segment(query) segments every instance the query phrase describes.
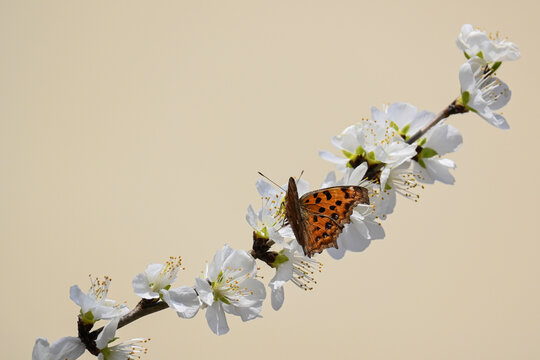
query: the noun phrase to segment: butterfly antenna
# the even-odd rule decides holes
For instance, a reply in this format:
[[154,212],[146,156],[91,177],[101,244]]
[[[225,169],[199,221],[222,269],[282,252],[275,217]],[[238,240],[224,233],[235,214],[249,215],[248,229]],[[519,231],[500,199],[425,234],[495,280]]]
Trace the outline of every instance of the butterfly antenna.
[[304,170],[302,170],[297,180],[297,182],[299,182],[303,174],[304,174]]
[[285,192],[287,191],[284,189],[279,185],[269,178],[259,171],[258,174],[266,179],[280,189]]

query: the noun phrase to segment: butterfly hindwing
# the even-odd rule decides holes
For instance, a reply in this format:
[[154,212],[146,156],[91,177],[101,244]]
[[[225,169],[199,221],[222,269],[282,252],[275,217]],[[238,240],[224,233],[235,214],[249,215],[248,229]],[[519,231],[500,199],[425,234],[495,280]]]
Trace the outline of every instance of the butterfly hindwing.
[[337,239],[345,224],[350,222],[350,217],[355,206],[361,203],[369,204],[368,192],[366,188],[355,186],[340,186],[327,188],[307,193],[299,199],[294,179],[290,177],[288,191],[286,195],[286,214],[297,240],[302,247],[306,255],[310,257],[315,253],[320,253],[325,249],[331,247],[337,248]]

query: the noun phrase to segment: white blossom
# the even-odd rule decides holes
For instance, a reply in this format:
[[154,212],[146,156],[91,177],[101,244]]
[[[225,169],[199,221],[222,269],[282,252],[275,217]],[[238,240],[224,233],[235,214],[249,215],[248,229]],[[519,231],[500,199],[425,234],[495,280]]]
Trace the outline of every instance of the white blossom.
[[498,33],[494,35],[473,28],[473,26],[469,24],[462,25],[461,31],[456,40],[457,47],[464,52],[468,58],[478,57],[484,62],[491,63],[517,60],[521,56],[517,45],[505,39],[501,39]]
[[[247,208],[246,220],[258,235],[263,238],[272,240],[282,247],[290,247],[292,245],[286,240],[295,237],[290,226],[284,226],[283,199],[286,191],[282,189],[278,189],[264,180],[260,178],[256,184],[257,189],[261,197],[262,205],[257,214],[251,205]],[[297,188],[300,196],[309,191],[309,184],[303,180],[297,180]]]
[[181,266],[182,262],[180,257],[170,257],[165,264],[152,264],[148,265],[144,273],[141,273],[135,276],[132,282],[133,289],[136,294],[141,297],[147,299],[159,298],[159,294],[160,290],[170,288],[170,286],[177,278],[177,273]]
[[138,360],[142,354],[146,354],[147,350],[142,344],[146,343],[149,339],[139,338],[132,339],[115,345],[111,345],[117,338],[115,335],[120,318],[114,318],[107,324],[99,334],[96,340],[96,346],[100,351],[98,358],[100,360]]
[[416,177],[420,182],[432,184],[437,181],[447,184],[453,184],[455,180],[449,169],[456,169],[455,162],[442,156],[455,151],[461,147],[463,141],[462,136],[458,129],[450,125],[439,123],[427,132],[418,142],[422,149],[413,163]]
[[[415,142],[417,146],[416,150],[417,154],[413,157],[414,173],[417,180],[426,183],[432,183],[435,181],[440,181],[447,184],[453,184],[454,178],[450,173],[449,169],[454,169],[456,166],[452,160],[441,158],[441,156],[457,150],[462,145],[462,137],[459,131],[455,128],[449,125],[440,122]],[[435,114],[428,111],[419,111],[415,106],[405,103],[393,103],[388,106],[383,106],[382,112],[373,106],[372,111],[372,115],[374,119],[390,121],[392,126],[405,140],[412,136],[435,119]],[[416,182],[412,178],[408,166],[404,165],[399,168],[405,168],[407,171],[404,175],[412,185]],[[399,171],[395,171],[392,181],[395,180],[397,175],[399,180]]]
[[226,245],[222,249],[217,251],[212,261],[207,267],[204,278],[196,278],[196,290],[206,309],[206,318],[209,326],[215,334],[220,335],[227,333],[229,329],[224,312],[239,316],[244,321],[252,320],[259,316],[266,293],[264,285],[259,281],[255,279],[257,272],[257,266],[253,257],[243,250],[235,250]]
[[509,101],[511,97],[511,92],[508,86],[499,79],[495,77],[490,69],[485,67],[481,61],[476,58],[472,58],[460,67],[459,76],[462,94],[460,100],[463,106],[475,112],[489,123],[501,129],[509,129],[509,126],[503,116],[494,112],[505,106]]
[[379,116],[381,112],[375,112],[373,120],[363,119],[360,123],[348,127],[339,135],[332,138],[333,145],[340,149],[347,159],[343,159],[327,152],[321,151],[320,154],[322,158],[334,163],[339,171],[344,171],[348,167],[354,168],[363,163],[367,163],[368,167],[371,168],[376,166],[380,168],[377,174],[380,174],[380,178],[373,174],[366,180],[376,181],[380,182],[381,190],[385,190],[388,177],[393,169],[410,160],[416,153],[416,145],[407,143],[395,128],[390,120],[385,116]]
[[107,299],[108,291],[110,284],[110,278],[106,276],[103,281],[97,278],[93,279],[90,276],[91,286],[87,294],[83,293],[77,285],[72,286],[70,289],[70,297],[81,309],[80,313],[82,321],[86,323],[93,323],[101,319],[110,319],[127,314],[129,311],[128,307],[124,304],[118,304],[113,300]]
[[316,284],[314,277],[315,272],[320,272],[322,265],[319,261],[304,256],[302,250],[296,241],[291,241],[293,244],[292,249],[285,248],[280,251],[273,265],[276,267],[276,273],[268,285],[271,290],[271,303],[274,310],[279,310],[284,302],[284,286],[289,280],[302,289],[307,290],[312,290],[312,284]]

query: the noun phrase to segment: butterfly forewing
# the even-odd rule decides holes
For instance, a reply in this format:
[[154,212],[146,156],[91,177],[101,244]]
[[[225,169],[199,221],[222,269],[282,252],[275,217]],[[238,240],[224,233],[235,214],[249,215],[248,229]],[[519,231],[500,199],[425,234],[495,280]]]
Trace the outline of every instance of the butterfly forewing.
[[337,248],[337,239],[345,224],[349,223],[354,207],[361,203],[369,204],[368,192],[366,188],[355,186],[341,186],[322,189],[305,194],[299,199],[294,179],[290,178],[286,201],[286,212],[288,220],[299,243],[307,256],[311,257],[315,253],[320,253],[325,249],[331,247]]

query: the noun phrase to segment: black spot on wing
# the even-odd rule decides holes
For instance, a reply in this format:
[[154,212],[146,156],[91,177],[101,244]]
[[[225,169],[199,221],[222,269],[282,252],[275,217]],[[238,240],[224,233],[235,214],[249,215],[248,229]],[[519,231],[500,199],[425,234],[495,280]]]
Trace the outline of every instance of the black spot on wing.
[[332,197],[331,193],[327,190],[326,190],[324,191],[323,192],[323,193],[326,197],[327,200],[330,200]]

